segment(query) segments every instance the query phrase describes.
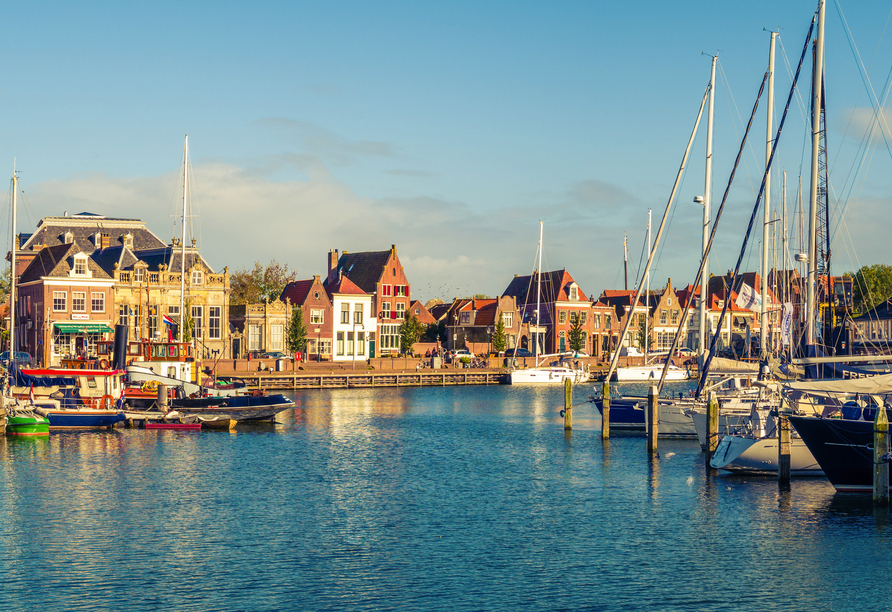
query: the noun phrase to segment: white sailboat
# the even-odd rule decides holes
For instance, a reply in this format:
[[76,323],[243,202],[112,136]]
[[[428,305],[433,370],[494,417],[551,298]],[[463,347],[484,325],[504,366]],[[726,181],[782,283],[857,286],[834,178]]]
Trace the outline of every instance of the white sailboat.
[[540,365],[540,357],[547,358],[551,356],[539,354],[540,340],[541,273],[543,222],[540,220],[540,231],[538,247],[538,263],[536,272],[537,280],[537,298],[535,314],[535,329],[531,328],[533,338],[535,367],[510,370],[508,374],[510,384],[563,384],[567,378],[574,383],[584,382],[589,379],[590,375],[588,371],[582,368],[570,367],[559,361],[550,365]]

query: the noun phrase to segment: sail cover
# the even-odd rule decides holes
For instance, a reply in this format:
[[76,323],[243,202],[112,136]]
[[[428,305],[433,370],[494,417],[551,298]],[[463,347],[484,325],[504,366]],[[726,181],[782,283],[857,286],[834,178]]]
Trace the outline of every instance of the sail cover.
[[884,374],[867,377],[848,379],[806,381],[786,383],[783,388],[810,393],[840,393],[881,394],[892,393],[892,374]]

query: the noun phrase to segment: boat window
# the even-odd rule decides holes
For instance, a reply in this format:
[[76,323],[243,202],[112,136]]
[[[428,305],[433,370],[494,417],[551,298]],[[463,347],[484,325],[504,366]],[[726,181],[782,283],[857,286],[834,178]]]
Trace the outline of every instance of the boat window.
[[128,348],[128,354],[131,355],[139,355],[140,353],[140,347],[139,343],[129,343]]
[[172,345],[170,346],[169,347],[169,356],[172,357],[177,357],[177,347],[173,345]]
[[97,388],[97,385],[95,377],[90,376],[92,377],[87,377],[87,382],[88,388],[93,389]]
[[163,358],[167,356],[166,351],[165,345],[153,346],[153,357]]

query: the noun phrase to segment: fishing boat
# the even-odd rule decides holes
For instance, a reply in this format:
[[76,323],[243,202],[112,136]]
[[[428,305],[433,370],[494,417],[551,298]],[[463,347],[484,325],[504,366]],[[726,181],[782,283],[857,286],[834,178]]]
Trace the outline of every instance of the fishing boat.
[[552,357],[562,357],[557,355],[549,356],[539,354],[543,333],[540,327],[542,240],[544,222],[540,221],[540,230],[538,248],[538,266],[535,272],[537,279],[535,321],[535,329],[531,323],[530,328],[533,338],[535,367],[526,368],[514,368],[512,360],[512,366],[508,373],[508,384],[564,384],[565,379],[575,383],[584,382],[590,378],[590,373],[585,367],[578,367],[572,362],[563,358],[544,366],[540,360]]
[[12,394],[19,399],[29,398],[32,411],[48,419],[50,429],[101,429],[110,428],[126,419],[119,400],[123,392],[123,371],[75,370],[60,368],[30,369],[19,369],[13,366],[10,370]]

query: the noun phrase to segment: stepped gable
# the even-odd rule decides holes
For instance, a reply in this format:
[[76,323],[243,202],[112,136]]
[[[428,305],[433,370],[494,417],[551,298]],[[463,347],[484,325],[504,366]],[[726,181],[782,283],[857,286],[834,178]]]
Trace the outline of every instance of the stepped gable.
[[[57,278],[68,278],[72,269],[72,256],[82,252],[74,243],[58,245],[41,249],[22,274],[18,282],[22,284],[39,280],[44,277]],[[92,273],[92,277],[106,279],[112,277],[93,260],[87,257],[87,267]]]
[[[55,217],[51,216],[41,219],[35,232],[29,235],[21,246],[21,250],[35,250],[41,247],[48,247],[66,244],[66,237],[70,237],[70,242],[77,245],[81,251],[90,254],[102,246],[97,242],[97,234],[108,234],[108,247],[125,245],[125,237],[129,234],[128,243],[131,238],[133,251],[163,247],[166,243],[151,232],[142,220],[110,217],[88,212],[83,212],[72,216]],[[27,235],[21,234],[22,240]]]
[[368,293],[375,293],[377,284],[392,254],[391,250],[382,251],[351,253],[343,253],[338,260],[337,271],[341,276],[349,278],[357,287]]

